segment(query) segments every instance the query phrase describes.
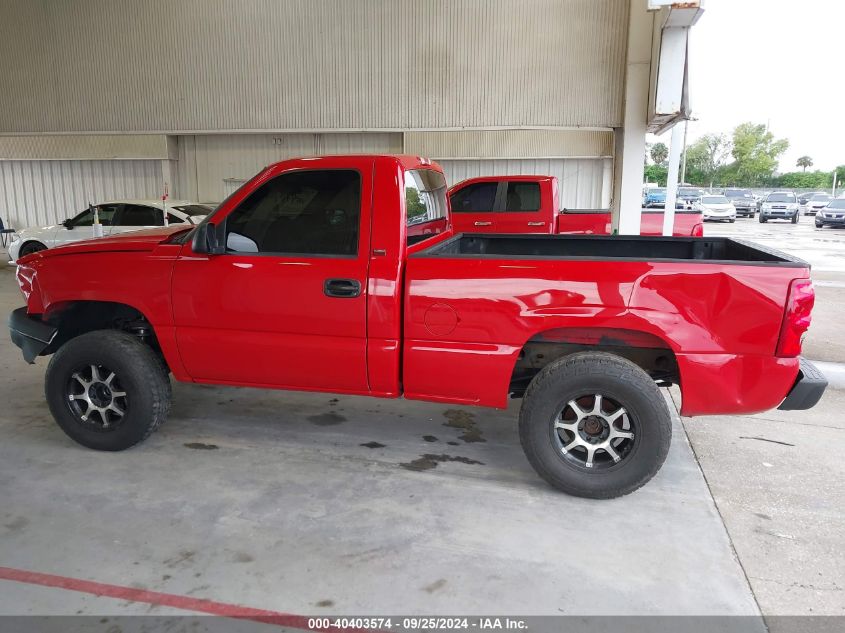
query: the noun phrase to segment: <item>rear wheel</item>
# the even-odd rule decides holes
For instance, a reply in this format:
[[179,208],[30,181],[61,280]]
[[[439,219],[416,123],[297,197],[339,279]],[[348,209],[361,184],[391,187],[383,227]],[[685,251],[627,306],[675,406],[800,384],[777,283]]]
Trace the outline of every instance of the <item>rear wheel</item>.
[[23,257],[39,251],[46,250],[47,246],[40,242],[36,241],[29,241],[22,246],[19,252],[19,257]]
[[664,399],[654,381],[640,368],[626,359],[604,352],[582,352],[565,357],[548,365],[534,378],[525,395],[519,418],[520,439],[527,458],[538,474],[557,489],[576,496],[605,499],[625,495],[644,485],[658,472],[667,455],[671,438],[671,415]]
[[83,446],[99,450],[114,451],[124,450],[144,440],[165,421],[170,407],[171,385],[160,360],[153,350],[130,334],[112,330],[100,330],[84,334],[70,340],[55,353],[49,364],[46,375],[45,388],[48,405],[55,420],[67,435]]

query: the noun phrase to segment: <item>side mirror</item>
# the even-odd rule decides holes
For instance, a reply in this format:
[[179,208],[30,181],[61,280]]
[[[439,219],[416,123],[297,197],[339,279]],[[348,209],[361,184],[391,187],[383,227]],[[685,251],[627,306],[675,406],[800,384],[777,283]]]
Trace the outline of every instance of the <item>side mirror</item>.
[[226,253],[225,238],[225,225],[216,225],[212,223],[203,223],[198,226],[195,233],[192,244],[192,248],[195,253],[203,253],[211,255],[218,255]]
[[71,230],[75,227],[74,226],[72,222],[72,219],[68,218],[62,222],[62,224],[66,229]]

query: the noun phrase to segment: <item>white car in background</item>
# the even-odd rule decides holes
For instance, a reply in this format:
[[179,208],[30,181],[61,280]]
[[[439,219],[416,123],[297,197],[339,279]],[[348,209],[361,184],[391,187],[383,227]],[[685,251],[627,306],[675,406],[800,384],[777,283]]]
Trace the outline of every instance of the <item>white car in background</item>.
[[832,200],[835,199],[831,195],[824,193],[812,195],[805,203],[803,206],[805,215],[812,215],[814,216]]
[[[94,214],[90,208],[58,225],[28,228],[17,232],[8,248],[8,255],[11,263],[27,254],[65,244],[94,238],[93,226]],[[104,236],[156,227],[164,225],[164,203],[160,200],[123,200],[104,203],[96,206]],[[184,224],[196,225],[212,211],[216,205],[183,201],[166,201],[168,225]]]
[[693,209],[701,211],[703,220],[712,220],[727,221],[733,224],[736,220],[736,209],[732,202],[724,195],[705,194],[693,203]]

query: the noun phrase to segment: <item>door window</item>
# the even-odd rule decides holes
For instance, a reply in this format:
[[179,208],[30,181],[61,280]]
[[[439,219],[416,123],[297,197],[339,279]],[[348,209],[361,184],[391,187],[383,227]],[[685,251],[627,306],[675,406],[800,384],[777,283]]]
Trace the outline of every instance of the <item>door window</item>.
[[126,204],[119,218],[119,226],[164,226],[164,215],[161,209],[147,206]]
[[184,223],[184,220],[182,218],[178,217],[171,213],[168,213],[167,216],[168,220],[168,224],[175,224]]
[[489,212],[494,210],[495,203],[498,186],[498,182],[483,182],[470,185],[457,191],[451,198],[451,206],[453,212]]
[[303,170],[283,174],[267,182],[247,197],[226,219],[227,247],[229,251],[288,254],[353,256],[358,253],[361,195],[361,176],[355,170]]
[[507,189],[505,211],[510,212],[518,212],[522,211],[535,212],[540,210],[540,188],[539,183],[533,182],[526,182],[512,181],[507,183]]

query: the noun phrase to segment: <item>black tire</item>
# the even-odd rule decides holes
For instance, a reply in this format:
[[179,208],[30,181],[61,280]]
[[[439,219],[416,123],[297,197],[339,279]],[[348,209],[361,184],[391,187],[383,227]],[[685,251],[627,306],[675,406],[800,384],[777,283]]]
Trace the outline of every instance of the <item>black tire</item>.
[[[667,404],[655,383],[642,369],[626,359],[605,352],[580,352],[562,358],[548,365],[535,376],[525,394],[519,417],[519,433],[524,452],[535,471],[555,488],[575,496],[599,499],[607,499],[626,495],[643,486],[658,472],[667,456],[671,440],[672,420]],[[619,441],[613,454],[624,455],[616,464],[606,452],[603,465],[594,461],[592,469],[578,463],[579,448],[568,451],[561,448],[561,432],[555,425],[565,420],[567,408],[573,400],[580,405],[580,399],[592,394],[601,394],[626,410],[633,438]],[[599,450],[593,449],[595,460]]]
[[735,223],[736,220],[734,219],[729,219],[728,222],[731,223]]
[[759,222],[762,223],[766,223],[767,221],[767,219],[761,214],[759,217]]
[[823,228],[824,226],[824,224],[817,222],[815,224],[816,229],[817,228]]
[[22,245],[22,247],[20,248],[18,256],[23,257],[39,251],[46,250],[47,246],[40,242],[36,241],[29,241]]
[[[144,440],[166,420],[171,403],[171,384],[161,361],[152,349],[130,334],[114,330],[99,330],[83,334],[66,342],[53,356],[46,371],[45,392],[50,410],[55,420],[66,434],[81,445],[97,450],[112,451],[125,450]],[[92,402],[103,406],[103,401],[94,399],[94,386],[104,384],[112,390],[106,389],[109,405],[114,404],[115,410],[92,412]],[[105,382],[96,378],[105,379],[107,374],[113,374],[112,380]],[[89,388],[84,386],[82,380],[91,381]],[[82,391],[72,399],[73,391]],[[97,376],[92,374],[96,367]]]
[[800,213],[796,212],[791,221],[793,224],[797,224],[799,220],[799,214]]

